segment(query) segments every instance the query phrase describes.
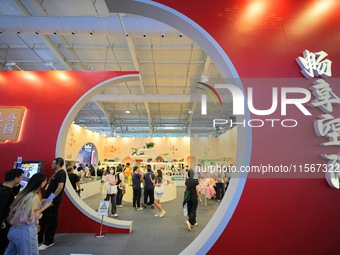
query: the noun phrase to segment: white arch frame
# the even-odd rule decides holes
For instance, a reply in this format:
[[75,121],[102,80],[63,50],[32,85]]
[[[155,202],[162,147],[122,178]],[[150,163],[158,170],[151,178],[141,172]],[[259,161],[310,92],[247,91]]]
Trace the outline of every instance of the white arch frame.
[[[124,75],[109,79],[97,85],[88,91],[80,98],[78,100],[69,111],[65,118],[63,122],[60,130],[58,136],[56,147],[56,156],[61,156],[65,158],[65,154],[66,142],[68,131],[73,121],[77,114],[80,110],[90,98],[97,94],[104,89],[108,88],[110,86],[130,81],[136,81],[140,80],[139,74],[131,74],[129,75]],[[84,214],[91,219],[96,222],[101,223],[101,219],[94,210],[87,205],[74,191],[68,178],[65,187],[65,192],[74,205]],[[103,224],[110,227],[132,230],[132,221],[125,221],[114,219],[108,218],[104,220]]]
[[[184,33],[197,42],[204,51],[208,54],[220,71],[223,77],[231,77],[238,79],[239,77],[232,63],[224,51],[212,37],[202,28],[192,20],[175,10],[161,4],[151,1],[138,1],[126,0],[122,1],[116,0],[105,0],[111,12],[124,13],[129,13],[152,18],[167,24]],[[214,244],[224,230],[231,218],[236,208],[244,188],[247,176],[247,173],[239,173],[233,175],[226,194],[220,205],[212,218],[196,239],[183,250],[180,254],[206,254]],[[56,151],[58,155],[64,155],[66,141],[67,131],[70,126],[72,121],[79,110],[98,88],[103,86],[105,82],[98,85],[83,96],[72,108],[64,121],[59,134]],[[235,165],[238,170],[240,166],[249,165],[251,153],[252,140],[251,129],[249,126],[244,128],[238,128],[238,141]],[[66,186],[66,193],[76,206],[86,215],[95,221],[100,222],[99,217],[93,213],[90,213],[85,210],[88,206],[77,197],[68,192],[71,188],[69,181]],[[132,228],[132,221],[110,220],[103,224],[114,227],[127,228]],[[244,117],[246,120],[250,119],[250,114],[247,108],[245,116],[237,117],[238,122]],[[244,91],[242,84],[239,82],[237,85]]]

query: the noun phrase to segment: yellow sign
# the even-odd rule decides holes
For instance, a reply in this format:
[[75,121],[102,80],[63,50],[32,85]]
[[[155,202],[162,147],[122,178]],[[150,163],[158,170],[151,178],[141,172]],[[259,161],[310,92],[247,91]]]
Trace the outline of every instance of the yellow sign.
[[98,215],[108,215],[109,203],[109,201],[100,201],[98,212]]
[[9,141],[17,142],[20,136],[21,128],[25,112],[25,108],[23,107],[0,107],[0,142],[4,142]]

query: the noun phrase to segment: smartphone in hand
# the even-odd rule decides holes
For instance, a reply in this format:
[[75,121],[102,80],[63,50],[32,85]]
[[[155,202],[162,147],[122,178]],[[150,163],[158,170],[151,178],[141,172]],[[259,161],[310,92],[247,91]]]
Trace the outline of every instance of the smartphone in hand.
[[44,202],[41,207],[44,207],[47,203],[52,202],[55,196],[54,192],[53,194],[52,192],[49,196]]

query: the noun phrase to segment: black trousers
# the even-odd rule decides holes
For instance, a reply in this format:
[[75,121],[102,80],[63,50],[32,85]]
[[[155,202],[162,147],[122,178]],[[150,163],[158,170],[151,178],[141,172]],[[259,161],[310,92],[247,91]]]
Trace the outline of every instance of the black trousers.
[[139,209],[140,205],[141,193],[141,188],[137,188],[139,189],[133,189],[133,206],[134,208],[138,207]]
[[116,214],[116,194],[107,194],[105,199],[103,200],[108,201],[112,200],[111,201],[111,214]]
[[122,205],[122,197],[123,199],[122,189],[118,188],[117,190],[116,199],[116,204],[118,205]]
[[192,226],[193,225],[196,223],[196,213],[198,205],[198,201],[197,198],[195,199],[191,199],[187,202],[188,214],[188,220]]
[[[4,254],[5,250],[7,247],[9,243],[7,236],[8,233],[11,226],[5,219],[5,228],[1,229],[0,228],[0,254]],[[1,224],[0,227],[1,228]]]
[[222,200],[223,196],[224,196],[225,190],[224,183],[216,183],[216,199],[218,200]]
[[[144,192],[144,205],[153,205],[154,203],[154,188],[152,189],[145,189]],[[148,199],[149,197],[149,201],[148,203]]]
[[53,243],[54,243],[54,238],[58,223],[58,210],[60,203],[54,203],[54,204],[45,210],[41,219],[39,220],[40,230],[38,234],[38,243],[44,243],[45,245],[49,245]]

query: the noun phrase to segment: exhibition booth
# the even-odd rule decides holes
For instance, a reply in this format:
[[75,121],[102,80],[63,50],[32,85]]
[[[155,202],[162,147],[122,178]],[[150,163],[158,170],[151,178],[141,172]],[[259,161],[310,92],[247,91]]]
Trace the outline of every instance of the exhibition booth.
[[[315,1],[287,1],[274,4],[264,18],[252,24],[253,16],[240,15],[246,8],[243,1],[236,1],[234,6],[226,6],[226,1],[206,1],[190,2],[162,0],[158,2],[152,1],[117,1],[107,5],[111,12],[129,13],[147,16],[172,25],[190,36],[195,42],[199,42],[217,66],[223,77],[237,78],[237,95],[234,99],[235,111],[244,110],[237,118],[238,122],[246,124],[229,130],[218,137],[164,138],[130,138],[104,137],[72,123],[76,115],[89,99],[110,86],[140,79],[138,71],[112,71],[100,72],[78,71],[47,71],[0,72],[1,118],[14,110],[18,117],[12,122],[16,135],[8,137],[4,128],[0,145],[1,161],[1,173],[6,169],[10,169],[18,159],[44,161],[46,166],[57,156],[62,156],[67,161],[77,163],[79,152],[84,145],[90,143],[96,147],[96,168],[128,160],[136,164],[152,164],[154,168],[161,167],[168,171],[170,164],[190,165],[190,157],[195,156],[195,164],[203,164],[227,162],[234,163],[238,171],[252,165],[261,171],[251,173],[239,171],[232,179],[225,197],[211,220],[196,239],[185,250],[185,254],[218,254],[222,252],[233,254],[335,254],[339,251],[337,236],[340,209],[339,198],[339,171],[329,171],[329,166],[339,166],[338,146],[339,134],[338,125],[340,88],[338,79],[340,75],[339,28],[339,13],[336,7],[332,15],[323,13],[325,9],[320,7],[313,9]],[[58,215],[63,223],[58,228],[58,233],[96,233],[103,220],[74,191],[68,181],[63,202]],[[103,221],[103,232],[129,234],[132,230],[132,222],[108,218]],[[83,196],[88,198],[97,194],[101,188],[101,180],[92,180],[82,184],[86,187]],[[182,175],[169,175],[169,200],[174,199],[174,190],[183,183]],[[144,157],[133,155],[131,148],[143,149],[144,143],[155,142],[155,150],[145,151]],[[168,153],[163,162],[155,162],[155,158]],[[131,190],[127,189],[125,200],[131,199]],[[175,154],[168,149],[176,145]],[[252,14],[260,9],[249,9]],[[331,75],[327,75],[327,68],[332,70]],[[51,171],[48,167],[46,173],[51,176]],[[301,69],[301,64],[310,69]],[[266,171],[275,168],[279,171]]]
[[[157,169],[161,169],[164,175],[165,193],[161,200],[162,203],[177,198],[177,186],[183,187],[187,174],[186,170],[190,168],[194,169],[198,165],[204,166],[229,164],[233,164],[236,152],[237,136],[237,127],[231,129],[217,137],[164,137],[160,138],[126,137],[122,138],[118,137],[108,137],[100,135],[78,125],[72,124],[67,134],[65,151],[66,155],[66,164],[72,166],[86,165],[86,160],[80,156],[84,144],[90,144],[97,151],[96,156],[91,163],[94,162],[94,166],[97,171],[121,164],[126,165],[127,161],[133,166],[137,165],[141,167],[142,172],[146,173],[146,166],[150,165],[154,173]],[[82,180],[82,190],[81,197],[84,199],[101,193],[101,178],[96,175],[92,178]],[[126,192],[122,200],[132,203],[132,189],[130,185],[126,184]],[[149,143],[153,143],[153,147],[148,149],[144,146]],[[202,173],[201,177],[212,177]],[[206,146],[199,146],[202,144]]]

